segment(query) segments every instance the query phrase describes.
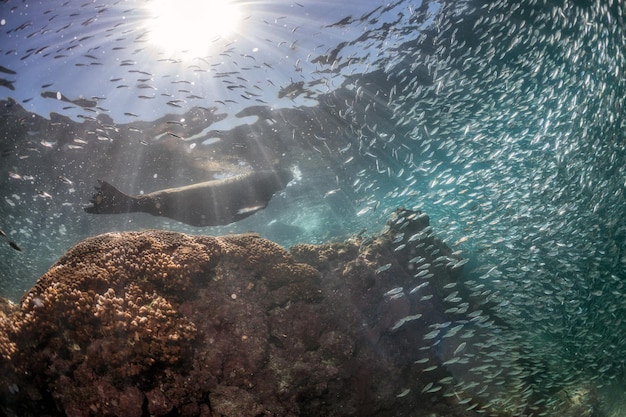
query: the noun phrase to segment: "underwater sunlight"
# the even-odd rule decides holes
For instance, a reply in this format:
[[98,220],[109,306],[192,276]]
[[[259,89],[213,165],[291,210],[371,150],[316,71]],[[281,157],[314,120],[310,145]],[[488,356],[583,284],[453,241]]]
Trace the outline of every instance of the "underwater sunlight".
[[150,17],[147,23],[148,37],[152,45],[168,55],[175,53],[181,53],[191,58],[200,58],[208,55],[212,40],[220,38],[226,38],[232,33],[237,31],[242,22],[241,12],[238,5],[230,1],[217,1],[187,0],[175,2],[164,0],[155,0],[147,3],[147,7]]

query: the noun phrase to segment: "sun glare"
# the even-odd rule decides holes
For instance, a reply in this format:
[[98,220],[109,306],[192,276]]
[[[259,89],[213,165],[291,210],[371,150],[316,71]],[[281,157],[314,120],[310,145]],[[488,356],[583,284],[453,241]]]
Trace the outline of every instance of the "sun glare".
[[150,17],[148,22],[149,38],[156,48],[170,54],[183,54],[198,57],[207,55],[216,41],[235,32],[240,21],[240,9],[229,0],[153,0],[148,5]]

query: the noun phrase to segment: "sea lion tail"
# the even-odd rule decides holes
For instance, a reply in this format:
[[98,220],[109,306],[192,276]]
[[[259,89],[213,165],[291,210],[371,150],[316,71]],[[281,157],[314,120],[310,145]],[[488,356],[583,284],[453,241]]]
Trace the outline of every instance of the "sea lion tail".
[[87,213],[100,214],[105,214],[126,213],[135,211],[136,203],[135,198],[120,191],[108,182],[99,180],[99,186],[95,187],[97,191],[89,202],[93,205],[83,208]]

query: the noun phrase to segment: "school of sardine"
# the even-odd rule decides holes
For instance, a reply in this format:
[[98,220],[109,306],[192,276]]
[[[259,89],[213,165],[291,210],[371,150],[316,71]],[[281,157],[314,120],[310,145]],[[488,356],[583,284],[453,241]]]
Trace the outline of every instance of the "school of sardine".
[[[444,4],[434,18],[436,27],[417,42],[406,41],[405,33],[379,35],[395,59],[379,63],[388,81],[388,90],[374,84],[362,85],[356,80],[355,108],[363,95],[379,99],[366,105],[384,105],[395,125],[391,126],[369,112],[348,114],[360,139],[357,144],[364,158],[376,159],[370,170],[362,171],[357,187],[383,190],[375,197],[368,190],[362,193],[366,205],[382,198],[387,208],[402,205],[421,209],[430,214],[437,234],[469,258],[464,283],[473,296],[482,298],[497,319],[471,311],[456,327],[435,328],[423,338],[439,345],[448,337],[453,340],[438,364],[423,369],[428,373],[443,365],[452,374],[447,393],[482,398],[482,409],[505,410],[516,415],[547,415],[564,399],[549,395],[562,389],[588,384],[598,388],[623,382],[626,345],[626,210],[625,51],[625,5],[619,2],[553,3],[537,1],[522,5],[502,1],[480,4]],[[452,305],[452,314],[465,300],[452,290],[443,300]],[[407,293],[423,297],[422,282]],[[424,393],[439,387],[434,381],[424,387]]]
[[[448,243],[459,259],[441,255],[433,246],[424,248],[432,258],[414,257],[405,267],[416,275],[413,288],[390,288],[384,298],[408,297],[426,303],[440,296],[449,320],[429,325],[423,337],[422,357],[411,365],[421,367],[424,380],[398,392],[398,398],[427,394],[440,395],[469,409],[523,416],[549,416],[565,402],[559,391],[582,386],[615,390],[626,378],[626,61],[626,3],[615,0],[564,1],[532,0],[524,2],[500,1],[398,1],[317,29],[341,34],[342,40],[290,58],[284,54],[302,47],[297,37],[305,20],[279,17],[266,25],[280,27],[282,38],[266,40],[281,52],[280,63],[289,63],[297,76],[281,80],[278,63],[239,51],[234,44],[221,51],[221,63],[199,60],[187,69],[214,79],[230,96],[210,97],[194,89],[194,81],[172,77],[168,88],[155,87],[155,74],[130,57],[118,61],[122,70],[108,78],[112,90],[135,89],[139,101],[163,100],[167,110],[214,105],[227,112],[232,104],[266,105],[270,88],[281,98],[319,100],[316,105],[299,109],[310,121],[306,131],[285,120],[271,119],[277,131],[293,132],[293,138],[306,138],[317,156],[330,160],[337,179],[319,194],[324,202],[343,194],[353,198],[354,216],[364,224],[383,224],[394,209],[402,206],[428,213],[432,226],[412,235],[399,234],[393,243],[398,253],[434,235]],[[92,36],[69,39],[59,48],[49,45],[28,49],[20,59],[42,56],[56,61],[72,57],[74,47],[84,52],[75,66],[97,67],[104,49],[109,53],[140,53],[141,35],[119,32],[115,24],[104,31],[107,44]],[[68,98],[44,83],[51,98],[88,113],[106,113],[115,102],[95,95],[88,100]],[[6,30],[29,33],[29,38],[71,29],[71,19],[63,13],[56,28],[51,9],[49,25],[23,24]],[[441,267],[464,270],[462,282],[442,285],[444,294],[435,294],[433,269]],[[87,28],[108,11],[100,5],[93,14],[77,12],[76,24]],[[414,313],[393,323],[391,331],[405,331],[423,318]],[[46,151],[60,147],[35,132],[29,143]],[[2,85],[11,91],[15,84],[13,69],[0,67]],[[26,181],[28,173],[11,166],[8,181]],[[54,174],[61,186],[77,187],[78,179]],[[7,212],[25,197],[3,195]],[[80,151],[89,143],[77,137],[65,151]],[[20,230],[37,230],[25,221],[10,236],[21,244]],[[38,189],[39,198],[54,205],[55,194]],[[98,130],[98,139],[106,142],[113,125]],[[336,125],[324,125],[320,113],[331,113]],[[183,123],[172,121],[170,135],[182,140],[175,129]],[[129,118],[140,117],[132,107],[122,109]],[[389,272],[391,263],[378,266],[376,275]],[[263,72],[264,80],[253,79],[254,70]],[[313,6],[298,2],[296,10]]]

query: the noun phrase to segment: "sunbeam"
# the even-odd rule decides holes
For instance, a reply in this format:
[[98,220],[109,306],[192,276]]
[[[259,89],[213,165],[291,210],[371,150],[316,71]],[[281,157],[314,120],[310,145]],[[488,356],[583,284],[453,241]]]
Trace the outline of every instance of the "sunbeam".
[[214,1],[194,0],[186,0],[182,2],[175,2],[168,0],[157,0],[150,3],[147,7],[151,17],[147,24],[149,32],[149,39],[152,46],[167,54],[177,53],[188,58],[194,58],[204,56],[209,53],[214,42],[235,32],[241,20],[241,12],[239,6],[227,0]]

